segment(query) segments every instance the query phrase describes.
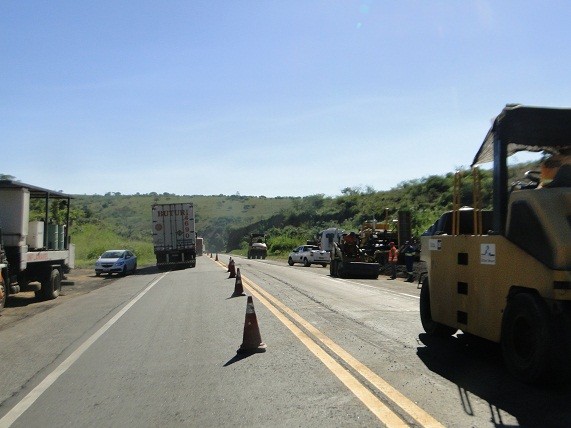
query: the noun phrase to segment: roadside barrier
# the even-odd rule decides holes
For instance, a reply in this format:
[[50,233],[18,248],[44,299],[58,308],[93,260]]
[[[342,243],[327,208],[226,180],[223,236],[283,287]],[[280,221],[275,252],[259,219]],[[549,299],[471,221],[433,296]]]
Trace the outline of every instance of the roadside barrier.
[[266,351],[267,345],[262,342],[254,306],[252,296],[248,296],[243,337],[243,343],[237,351],[237,353],[260,353]]
[[234,291],[231,297],[245,296],[244,292],[243,285],[241,278],[240,268],[237,268],[235,287]]

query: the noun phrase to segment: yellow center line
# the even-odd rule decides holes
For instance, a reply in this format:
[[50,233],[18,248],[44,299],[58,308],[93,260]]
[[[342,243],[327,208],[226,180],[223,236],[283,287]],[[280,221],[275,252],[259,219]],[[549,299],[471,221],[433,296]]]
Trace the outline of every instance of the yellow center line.
[[[252,281],[241,275],[243,284],[283,323],[319,358],[324,362],[333,373],[343,381],[336,371],[326,364],[318,353],[323,353],[322,349],[308,336],[287,318],[283,316],[283,312],[304,328],[354,370],[374,386],[381,393],[423,427],[444,428],[441,423],[393,387],[386,381],[346,351],[327,336],[299,315]],[[336,365],[362,387],[367,389],[345,369],[325,353]],[[390,424],[381,418],[373,411],[387,426],[398,426],[404,424],[399,418],[397,425]],[[303,340],[288,324],[290,324],[308,339]],[[348,384],[344,382],[354,394],[358,397],[371,409],[368,405]],[[308,346],[307,340],[319,350],[315,351]],[[387,407],[366,389],[380,405]],[[397,415],[389,410],[395,417]]]
[[353,394],[362,401],[369,410],[387,427],[404,427],[409,426],[399,416],[390,409],[377,397],[346,369],[334,359],[306,334],[257,291],[250,280],[246,285],[242,274],[243,285],[294,334],[334,375],[346,385]]

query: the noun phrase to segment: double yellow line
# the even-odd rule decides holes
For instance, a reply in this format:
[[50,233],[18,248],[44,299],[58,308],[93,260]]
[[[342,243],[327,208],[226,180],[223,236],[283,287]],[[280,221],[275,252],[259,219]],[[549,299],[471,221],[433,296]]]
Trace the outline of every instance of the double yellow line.
[[[359,361],[338,345],[326,335],[280,301],[242,274],[241,276],[243,284],[254,297],[258,300],[284,324],[332,373],[347,386],[352,393],[386,426],[391,427],[410,426],[404,419],[391,409],[357,379],[351,372],[338,362],[318,344],[316,340],[340,359],[349,367],[365,379],[373,386],[391,403],[422,427],[444,427],[441,423],[390,385],[383,379]],[[297,326],[300,325],[307,333]],[[312,339],[309,334],[316,339]]]

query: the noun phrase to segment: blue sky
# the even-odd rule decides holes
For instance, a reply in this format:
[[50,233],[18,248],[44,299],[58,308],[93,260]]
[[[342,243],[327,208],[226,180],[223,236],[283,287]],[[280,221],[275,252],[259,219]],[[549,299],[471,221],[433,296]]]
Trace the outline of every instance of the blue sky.
[[384,191],[404,181],[448,172],[469,165],[493,119],[507,103],[570,107],[571,1],[370,1],[175,1],[121,0],[74,1],[3,0],[0,4],[0,137],[3,161],[0,173],[12,175],[23,182],[75,194],[133,193],[230,194],[275,196],[338,195],[343,188],[365,186]]

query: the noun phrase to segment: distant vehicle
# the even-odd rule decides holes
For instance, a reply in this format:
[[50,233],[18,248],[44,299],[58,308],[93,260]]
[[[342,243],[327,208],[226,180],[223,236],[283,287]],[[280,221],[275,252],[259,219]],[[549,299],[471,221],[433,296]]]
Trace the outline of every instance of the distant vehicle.
[[330,254],[328,251],[322,250],[316,245],[304,245],[296,248],[289,254],[288,259],[288,263],[291,267],[296,263],[302,263],[305,267],[309,267],[312,264],[320,264],[325,268],[330,262]]
[[137,268],[137,258],[134,253],[128,250],[108,250],[101,255],[95,264],[95,273],[97,277],[103,273],[110,275],[116,273],[124,276],[130,273],[134,273]]
[[265,259],[267,256],[267,246],[266,242],[267,236],[263,233],[251,233],[250,238],[248,249],[248,253],[247,255],[248,259]]
[[202,256],[205,250],[204,243],[204,239],[201,237],[196,237],[196,256]]
[[166,270],[172,268],[194,268],[196,265],[196,243],[195,216],[194,207],[192,202],[183,202],[185,203],[155,204],[152,207],[152,231],[154,251],[156,258],[156,265],[161,270]]

